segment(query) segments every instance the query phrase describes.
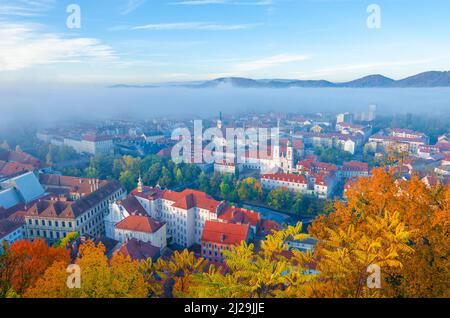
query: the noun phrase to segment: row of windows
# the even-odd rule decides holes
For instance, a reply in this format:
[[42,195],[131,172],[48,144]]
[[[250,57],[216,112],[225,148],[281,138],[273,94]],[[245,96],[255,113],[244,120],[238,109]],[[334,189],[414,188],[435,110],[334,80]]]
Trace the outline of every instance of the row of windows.
[[214,249],[215,250],[224,250],[222,249],[230,250],[230,247],[228,246],[220,245],[209,243],[204,242],[202,243],[202,247],[204,250],[208,250],[210,251]]
[[49,239],[58,239],[62,238],[66,236],[68,232],[64,232],[64,231],[61,232],[57,231],[35,230],[31,229],[30,231],[29,229],[28,236],[31,237],[43,237]]
[[308,185],[301,183],[303,184],[291,182],[279,181],[280,180],[263,179],[264,184],[265,183],[268,183],[274,185],[283,185],[290,186],[301,187],[305,187]]
[[73,223],[70,221],[65,221],[47,220],[41,219],[39,223],[39,220],[37,219],[34,220],[30,219],[29,218],[28,222],[29,225],[33,225],[33,222],[35,226],[37,226],[41,225],[42,226],[46,226],[53,227],[53,226],[57,227],[61,226],[62,227],[66,227],[71,228],[73,227]]

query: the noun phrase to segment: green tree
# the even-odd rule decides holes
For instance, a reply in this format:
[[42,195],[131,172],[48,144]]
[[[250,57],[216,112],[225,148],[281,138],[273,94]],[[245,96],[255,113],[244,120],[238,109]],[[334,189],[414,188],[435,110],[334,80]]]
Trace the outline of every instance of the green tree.
[[293,213],[296,215],[298,215],[302,214],[303,210],[303,196],[301,193],[297,193],[293,199],[292,212]]
[[201,173],[198,178],[198,182],[200,190],[204,192],[209,193],[210,191],[210,186],[209,179],[205,172],[201,172]]
[[276,209],[280,210],[284,210],[290,208],[292,203],[292,196],[290,192],[285,188],[277,188],[279,189],[274,189],[269,192],[267,200],[268,205]]
[[240,200],[245,201],[253,201],[261,199],[262,195],[262,189],[260,183],[254,178],[249,177],[241,181],[238,186],[237,193]]
[[136,186],[135,178],[134,177],[132,173],[128,170],[121,172],[119,180],[122,184],[127,190],[129,192],[135,188]]
[[223,176],[223,180],[219,186],[221,195],[226,199],[229,200],[234,200],[236,195],[235,189],[235,185],[232,178],[228,175],[224,175],[226,176]]
[[162,174],[159,180],[159,184],[163,187],[165,188],[170,187],[173,182],[173,179],[168,168],[167,167],[163,167],[162,170]]

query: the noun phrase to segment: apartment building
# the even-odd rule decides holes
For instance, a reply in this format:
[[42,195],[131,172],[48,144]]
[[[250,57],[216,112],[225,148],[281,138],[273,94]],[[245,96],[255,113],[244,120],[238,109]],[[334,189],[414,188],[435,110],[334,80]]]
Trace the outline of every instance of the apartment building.
[[224,251],[230,250],[234,246],[238,245],[242,242],[248,242],[249,238],[249,224],[240,224],[226,223],[215,221],[206,221],[201,240],[201,256],[213,263],[223,263],[224,259]]
[[293,192],[297,192],[301,193],[306,194],[308,189],[308,182],[306,178],[302,175],[290,174],[276,173],[278,174],[265,174],[261,175],[261,185],[263,189],[268,191],[279,188],[285,188]]
[[54,196],[49,199],[40,200],[35,203],[26,211],[25,218],[25,234],[28,239],[43,238],[52,243],[64,237],[71,232],[76,232],[81,235],[89,235],[94,237],[105,233],[105,227],[104,216],[109,213],[109,205],[111,201],[124,199],[126,192],[120,183],[116,181],[107,181],[97,189],[72,201],[67,196]]

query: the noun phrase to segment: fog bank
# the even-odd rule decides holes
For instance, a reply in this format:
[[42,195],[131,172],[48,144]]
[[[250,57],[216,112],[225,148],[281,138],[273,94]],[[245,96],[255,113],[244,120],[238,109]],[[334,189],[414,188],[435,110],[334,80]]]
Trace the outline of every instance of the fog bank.
[[4,129],[13,124],[35,122],[50,124],[56,121],[71,119],[134,118],[142,119],[165,115],[195,118],[215,114],[219,111],[230,114],[235,112],[248,111],[316,112],[323,111],[365,111],[370,104],[377,104],[379,113],[420,113],[442,115],[446,116],[450,114],[450,88],[380,88],[376,89],[324,88],[255,89],[243,88],[222,88],[200,89],[178,88],[109,88],[101,86],[60,86],[0,87],[0,123]]

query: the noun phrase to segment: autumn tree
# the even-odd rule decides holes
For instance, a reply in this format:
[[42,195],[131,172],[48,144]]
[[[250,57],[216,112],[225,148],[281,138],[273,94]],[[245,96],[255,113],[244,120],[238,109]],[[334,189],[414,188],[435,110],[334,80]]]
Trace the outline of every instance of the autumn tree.
[[188,291],[192,286],[191,280],[194,274],[202,272],[207,262],[202,258],[196,258],[194,253],[184,250],[183,252],[175,251],[169,259],[159,258],[156,263],[149,259],[141,263],[141,270],[144,274],[148,289],[149,289],[149,294],[154,297],[163,297],[167,298],[176,297],[183,297],[188,295]]
[[79,251],[79,255],[75,263],[80,268],[81,288],[68,288],[66,284],[69,273],[66,272],[69,262],[58,261],[46,270],[44,275],[36,281],[34,285],[25,292],[24,296],[29,297],[60,298],[64,297],[73,298],[138,298],[147,296],[147,289],[145,286],[144,278],[139,269],[139,262],[131,260],[128,256],[126,257],[119,253],[114,255],[109,262],[105,254],[105,248],[100,242],[97,246],[90,240],[80,246]]
[[53,263],[61,261],[65,262],[69,262],[69,254],[67,250],[62,248],[49,247],[44,240],[38,239],[33,241],[20,240],[7,247],[5,252],[0,259],[0,268],[1,294],[5,295],[5,292],[11,290],[20,295],[30,286],[34,284],[45,272]]
[[[448,233],[450,213],[449,204],[450,198],[448,186],[440,185],[429,188],[415,176],[409,181],[399,180],[389,173],[382,169],[374,169],[372,177],[362,178],[347,193],[348,203],[335,202],[334,211],[328,215],[319,217],[310,228],[310,234],[319,240],[317,254],[324,253],[331,247],[326,247],[326,242],[330,241],[335,233],[339,233],[343,230],[353,228],[352,232],[364,231],[368,236],[375,228],[386,232],[374,232],[370,241],[377,242],[377,236],[383,237],[387,235],[392,238],[400,233],[400,227],[408,239],[406,248],[396,239],[390,249],[396,252],[391,256],[396,256],[395,261],[397,265],[386,263],[382,269],[384,286],[379,292],[382,296],[393,297],[442,297],[449,294],[448,283],[450,276],[448,258],[450,242]],[[387,229],[379,228],[378,224],[387,225],[386,221],[387,215],[396,225],[396,232],[392,232],[393,225]],[[386,244],[386,240],[380,243],[382,248]],[[366,224],[372,224],[369,229]],[[396,220],[391,219],[395,216]],[[321,251],[322,246],[325,250]]]
[[289,226],[285,229],[268,236],[266,240],[262,242],[260,251],[256,251],[255,246],[244,242],[228,251],[224,252],[226,269],[224,274],[224,268],[211,266],[208,272],[196,274],[193,283],[193,287],[189,289],[189,295],[195,297],[213,297],[242,298],[255,297],[259,298],[272,297],[282,297],[290,293],[291,288],[297,291],[303,290],[303,286],[309,281],[314,279],[314,275],[309,274],[306,267],[304,267],[306,258],[297,251],[291,252],[287,240],[304,240],[309,236],[301,233],[301,222],[296,226]]
[[261,199],[262,195],[262,189],[260,183],[254,178],[249,177],[239,182],[237,192],[239,199],[243,201],[253,201]]

